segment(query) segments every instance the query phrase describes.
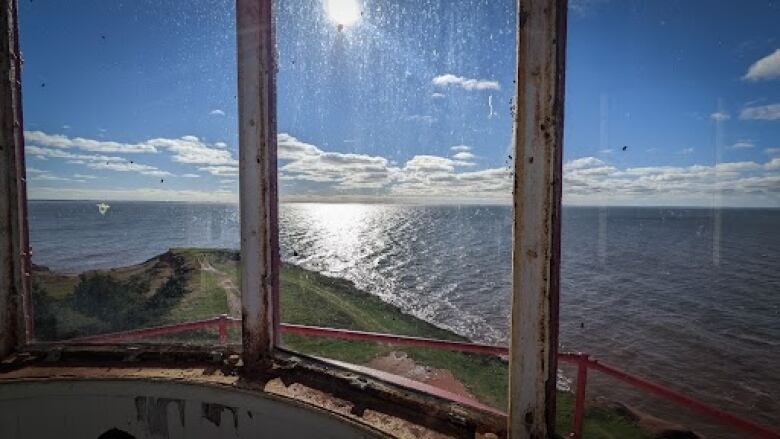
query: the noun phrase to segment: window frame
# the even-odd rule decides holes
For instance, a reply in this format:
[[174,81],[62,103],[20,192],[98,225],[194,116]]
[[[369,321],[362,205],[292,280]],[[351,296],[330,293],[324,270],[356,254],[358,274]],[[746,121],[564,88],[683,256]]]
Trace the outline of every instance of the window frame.
[[195,362],[221,361],[232,353],[241,353],[243,366],[233,366],[233,372],[254,381],[279,377],[320,389],[355,402],[358,411],[374,407],[444,432],[481,431],[487,428],[513,438],[552,437],[554,431],[558,333],[563,114],[567,0],[518,0],[517,79],[515,88],[512,277],[508,419],[468,407],[336,363],[289,351],[280,345],[277,155],[276,120],[276,46],[272,0],[236,0],[236,39],[238,70],[239,158],[239,194],[241,229],[241,256],[242,350],[234,346],[223,347],[141,343],[125,344],[45,343],[32,341],[31,254],[28,238],[21,90],[21,55],[18,43],[17,0],[1,0],[0,21],[4,35],[0,40],[0,217],[0,359],[31,358],[46,361],[104,364],[131,359],[137,363],[163,362],[173,369],[183,360]]

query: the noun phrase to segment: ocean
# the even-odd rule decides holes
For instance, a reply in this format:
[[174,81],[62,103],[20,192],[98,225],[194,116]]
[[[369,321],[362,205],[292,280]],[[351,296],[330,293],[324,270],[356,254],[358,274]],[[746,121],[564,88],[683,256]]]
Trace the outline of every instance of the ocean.
[[[560,339],[561,351],[582,351],[644,377],[657,380],[717,406],[774,426],[780,417],[780,269],[780,210],[604,207],[564,207],[563,220]],[[280,243],[282,260],[348,280],[409,313],[482,342],[505,343],[508,323],[511,253],[511,209],[507,206],[435,206],[359,204],[283,204],[280,208]],[[237,205],[177,203],[113,202],[103,216],[93,201],[30,201],[29,214],[30,234],[34,263],[69,272],[139,263],[172,247],[239,248],[239,218]],[[640,396],[597,377],[591,383],[600,393],[616,397],[641,408],[652,406],[675,417],[676,407]]]

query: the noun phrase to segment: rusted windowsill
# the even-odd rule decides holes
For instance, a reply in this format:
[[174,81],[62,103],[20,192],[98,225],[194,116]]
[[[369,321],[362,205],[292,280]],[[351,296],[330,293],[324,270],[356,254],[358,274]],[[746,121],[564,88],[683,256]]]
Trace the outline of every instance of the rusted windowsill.
[[0,383],[24,380],[67,379],[71,380],[130,379],[172,381],[228,387],[241,391],[252,391],[293,400],[297,403],[324,409],[386,432],[388,425],[398,425],[386,422],[388,417],[417,427],[421,426],[450,437],[474,438],[477,433],[492,433],[499,437],[506,437],[506,416],[494,409],[464,400],[453,399],[445,393],[400,377],[364,368],[298,354],[278,349],[271,368],[252,372],[245,370],[238,360],[239,346],[216,347],[212,349],[171,345],[92,345],[39,343],[29,346],[0,363]]

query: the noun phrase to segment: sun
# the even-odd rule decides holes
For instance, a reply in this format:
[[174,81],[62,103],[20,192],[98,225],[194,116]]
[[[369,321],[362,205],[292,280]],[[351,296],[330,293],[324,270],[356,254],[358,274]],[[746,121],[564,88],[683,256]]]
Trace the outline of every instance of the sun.
[[358,0],[325,0],[325,7],[328,17],[341,28],[355,24],[359,20],[361,15]]

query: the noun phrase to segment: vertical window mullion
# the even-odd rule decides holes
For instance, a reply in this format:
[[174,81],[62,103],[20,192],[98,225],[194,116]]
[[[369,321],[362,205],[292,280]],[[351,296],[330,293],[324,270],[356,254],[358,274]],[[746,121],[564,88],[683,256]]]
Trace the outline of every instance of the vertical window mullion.
[[12,0],[3,0],[0,12],[0,19],[3,37],[0,43],[0,228],[0,358],[10,354],[16,347],[27,342],[33,332],[28,276],[29,258],[26,222],[26,197],[24,155],[22,133],[21,88],[21,62],[18,41],[18,27],[16,2]]
[[275,331],[278,321],[278,276],[279,270],[276,159],[275,74],[275,48],[273,27],[272,4],[271,0],[236,0],[237,32],[239,141],[239,189],[241,232],[241,257],[242,337],[244,364],[249,369],[260,368],[269,361],[278,336]]
[[563,134],[563,107],[567,1],[563,0],[518,0],[518,59],[515,125],[515,163],[512,268],[512,298],[510,350],[509,429],[511,439],[552,437],[554,426],[559,282],[562,142]]

